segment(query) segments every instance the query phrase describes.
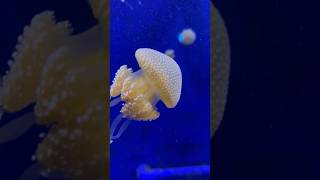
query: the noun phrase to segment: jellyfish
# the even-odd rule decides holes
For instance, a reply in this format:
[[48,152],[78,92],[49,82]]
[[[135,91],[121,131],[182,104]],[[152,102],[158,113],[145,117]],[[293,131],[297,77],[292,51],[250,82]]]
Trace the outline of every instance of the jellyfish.
[[196,39],[196,34],[193,29],[189,28],[187,29],[182,29],[184,30],[180,33],[179,33],[178,37],[178,41],[182,44],[186,45],[190,45],[194,43]]
[[107,5],[109,0],[88,0],[94,16],[99,22],[84,32],[73,34],[69,21],[56,22],[53,12],[46,11],[35,16],[32,20],[30,25],[25,27],[23,34],[18,37],[18,44],[12,58],[9,62],[10,69],[4,77],[0,91],[0,105],[5,112],[16,112],[31,104],[34,104],[33,111],[19,118],[13,119],[8,123],[0,127],[0,144],[8,142],[18,138],[34,125],[39,125],[49,127],[48,133],[42,136],[42,140],[38,145],[34,155],[30,155],[35,164],[27,169],[21,177],[23,179],[31,179],[41,175],[50,178],[58,178],[63,177],[67,179],[107,179],[109,170],[108,163],[109,148],[106,144],[108,131],[107,123],[106,86],[108,75],[107,70],[109,47],[108,24],[109,10]]
[[175,51],[172,49],[167,49],[165,52],[165,54],[173,59],[175,58]]
[[[161,100],[167,108],[174,108],[179,101],[181,93],[182,81],[182,74],[179,65],[173,59],[166,55],[153,49],[145,48],[136,49],[135,57],[138,62],[140,69],[134,72],[132,69],[127,67],[127,65],[122,65],[117,71],[110,89],[110,97],[114,98],[110,103],[110,107],[114,106],[121,102],[124,102],[119,114],[116,119],[112,122],[110,130],[110,143],[119,138],[128,126],[131,120],[142,121],[152,121],[157,119],[161,114],[157,111],[156,104]],[[120,121],[125,118],[125,122],[120,125]],[[119,129],[117,134],[115,133],[117,128]]]

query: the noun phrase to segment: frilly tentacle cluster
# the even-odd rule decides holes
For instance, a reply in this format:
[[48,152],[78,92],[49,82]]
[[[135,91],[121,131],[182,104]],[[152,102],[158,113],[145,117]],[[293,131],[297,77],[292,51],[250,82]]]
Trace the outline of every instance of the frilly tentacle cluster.
[[122,85],[126,78],[130,76],[132,73],[132,69],[126,67],[128,66],[124,65],[120,67],[116,73],[115,77],[110,88],[110,96],[113,97],[119,96],[121,94],[122,86]]
[[12,56],[13,59],[8,61],[10,69],[3,78],[2,103],[5,109],[11,112],[17,111],[36,100],[36,89],[41,77],[41,73],[47,57],[52,51],[63,44],[71,32],[70,25],[68,21],[57,23],[54,19],[53,12],[47,11],[33,17],[30,26],[26,26],[22,35],[18,37],[18,44],[15,51]]
[[123,113],[125,117],[138,120],[153,120],[157,119],[160,115],[160,114],[150,102],[146,100],[144,96],[140,94],[141,95],[138,95],[130,101],[129,101],[126,103],[124,105],[121,110],[121,113]]
[[[38,159],[46,167],[50,168],[63,169],[67,177],[71,179],[90,179],[93,177],[107,177],[107,171],[101,167],[107,168],[107,148],[106,144],[107,140],[106,111],[107,107],[105,102],[106,96],[105,87],[107,75],[105,67],[107,63],[104,59],[107,55],[106,51],[100,46],[100,42],[95,41],[95,38],[89,43],[91,47],[87,47],[88,38],[95,34],[95,31],[89,31],[85,33],[71,38],[67,45],[62,46],[55,51],[48,57],[48,61],[44,68],[38,91],[35,112],[38,118],[37,122],[41,124],[50,124],[54,123],[54,128],[48,133],[57,140],[55,141],[47,137],[44,142],[40,144],[37,154]],[[67,132],[65,137],[61,137],[58,130],[64,129]],[[50,149],[55,150],[56,154],[47,154]]]
[[105,25],[108,14],[103,7],[107,5],[105,1],[93,1],[89,1],[92,6],[94,15],[99,19],[99,24],[85,32],[71,36],[72,31],[69,22],[55,22],[53,12],[47,11],[35,16],[32,20],[30,26],[26,27],[22,36],[18,38],[17,52],[13,54],[13,61],[9,60],[10,69],[3,79],[3,86],[1,90],[1,103],[6,111],[15,112],[29,104],[35,102],[36,123],[43,125],[47,125],[51,127],[47,135],[38,146],[35,156],[37,161],[48,171],[62,171],[67,179],[106,179],[108,175],[108,156],[107,136],[109,132],[107,128],[106,97],[105,87],[108,77],[106,70],[108,53],[104,45],[106,29]]
[[110,88],[110,96],[115,97],[120,95],[121,100],[125,102],[120,112],[124,115],[123,116],[129,119],[145,121],[150,120],[154,120],[158,118],[160,114],[152,103],[153,101],[152,93],[154,92],[152,87],[145,82],[147,80],[142,76],[138,76],[132,72],[132,69],[127,67],[126,65],[122,65],[118,70],[115,75],[113,82]]

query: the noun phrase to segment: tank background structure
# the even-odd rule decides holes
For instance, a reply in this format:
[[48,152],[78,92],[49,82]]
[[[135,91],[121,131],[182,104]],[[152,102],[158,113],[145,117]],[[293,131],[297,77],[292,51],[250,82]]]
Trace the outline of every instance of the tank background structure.
[[210,87],[211,95],[210,99],[211,107],[211,123],[210,127],[211,131],[211,138],[215,132],[218,128],[221,121],[223,117],[224,111],[226,105],[229,81],[230,67],[231,60],[229,40],[226,27],[225,26],[222,18],[218,11],[215,7],[211,1],[210,22],[211,22],[210,27],[211,36],[210,39],[210,44],[211,52],[210,50],[211,66],[211,72],[210,77],[212,78],[210,82]]

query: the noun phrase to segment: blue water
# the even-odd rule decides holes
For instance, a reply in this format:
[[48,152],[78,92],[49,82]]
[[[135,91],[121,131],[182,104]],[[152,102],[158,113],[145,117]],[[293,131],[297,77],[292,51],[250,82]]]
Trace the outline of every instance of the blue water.
[[[111,5],[111,78],[113,78],[116,71],[121,65],[126,64],[135,71],[139,68],[134,56],[135,49],[145,47],[154,49],[163,52],[167,49],[174,49],[176,57],[175,59],[181,68],[183,81],[181,98],[177,106],[173,109],[167,109],[161,101],[157,105],[160,116],[156,121],[150,122],[132,122],[121,138],[111,145],[111,180],[126,179],[136,179],[136,168],[141,164],[148,164],[152,167],[161,168],[177,166],[181,166],[209,164],[210,155],[209,134],[209,127],[210,123],[209,118],[210,107],[209,76],[210,71],[209,66],[210,61],[209,52],[209,1],[205,0],[187,0],[183,1],[161,0],[152,0],[154,1],[140,0],[141,4],[136,0],[127,0],[125,4],[119,0],[112,0]],[[184,46],[178,42],[177,35],[185,28],[191,28],[197,33],[197,39],[193,45],[189,46]],[[119,106],[111,109],[111,118],[115,118],[121,107]]]

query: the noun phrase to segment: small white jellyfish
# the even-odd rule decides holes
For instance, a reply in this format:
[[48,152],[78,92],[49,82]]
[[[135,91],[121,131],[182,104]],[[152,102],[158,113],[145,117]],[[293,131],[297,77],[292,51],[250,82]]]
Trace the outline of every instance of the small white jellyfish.
[[178,41],[183,44],[186,45],[190,45],[194,43],[196,39],[196,33],[190,28],[188,29],[183,29],[183,30],[178,36]]
[[[110,130],[110,144],[116,139],[119,138],[128,126],[131,120],[144,121],[151,121],[157,119],[160,115],[155,106],[160,99],[165,104],[167,108],[174,108],[177,104],[180,98],[182,83],[182,74],[179,66],[173,59],[166,55],[153,49],[145,48],[140,48],[135,52],[135,56],[141,69],[135,72],[130,68],[125,65],[120,67],[116,74],[110,89],[110,97],[116,97],[120,95],[121,96],[110,101],[110,107],[114,106],[120,102],[124,101],[122,109],[116,119],[112,122]],[[117,134],[115,133],[117,128],[121,122],[123,118],[126,118],[125,122],[120,126]]]
[[173,59],[175,58],[175,51],[172,49],[167,49],[165,52],[165,54]]

